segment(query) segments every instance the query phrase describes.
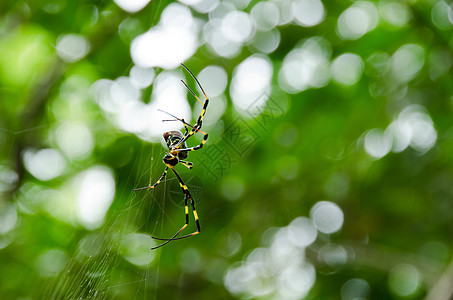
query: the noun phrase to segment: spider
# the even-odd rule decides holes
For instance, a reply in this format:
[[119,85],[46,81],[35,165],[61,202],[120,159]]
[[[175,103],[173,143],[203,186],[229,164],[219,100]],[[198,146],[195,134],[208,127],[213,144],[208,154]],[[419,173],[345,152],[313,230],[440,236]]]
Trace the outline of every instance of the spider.
[[[170,238],[151,237],[154,239],[164,241],[166,241],[155,247],[150,249],[153,250],[161,247],[169,243],[170,241],[182,239],[199,234],[201,230],[197,213],[195,207],[195,203],[187,186],[183,181],[181,177],[175,169],[175,167],[179,162],[191,170],[194,163],[185,160],[188,156],[188,152],[202,149],[208,138],[208,134],[200,130],[209,100],[200,83],[190,70],[183,64],[181,64],[185,69],[194,79],[201,90],[205,98],[204,104],[193,91],[188,86],[182,79],[181,81],[184,85],[191,93],[203,106],[201,113],[197,121],[193,126],[185,122],[185,120],[178,118],[167,112],[160,110],[174,118],[175,119],[162,121],[180,121],[184,124],[185,132],[183,135],[181,131],[174,130],[163,133],[163,137],[168,147],[169,151],[163,158],[163,161],[166,167],[161,177],[153,185],[132,190],[135,191],[153,189],[166,177],[168,169],[171,169],[177,178],[184,196],[185,208],[185,224]],[[178,235],[189,225],[189,213],[188,200],[190,202],[197,230],[189,234],[178,237]],[[199,145],[188,148],[186,141],[197,132],[199,132],[205,136]],[[188,126],[192,128],[189,132]]]

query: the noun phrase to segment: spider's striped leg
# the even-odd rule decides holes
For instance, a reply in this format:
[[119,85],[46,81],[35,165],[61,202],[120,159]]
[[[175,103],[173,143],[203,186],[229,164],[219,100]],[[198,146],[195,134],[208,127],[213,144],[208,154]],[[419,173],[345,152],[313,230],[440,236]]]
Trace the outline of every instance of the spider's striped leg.
[[[197,213],[195,208],[195,204],[193,199],[187,187],[184,183],[179,175],[174,168],[170,168],[175,174],[179,181],[182,190],[184,194],[185,208],[185,224],[170,238],[164,238],[152,237],[153,239],[167,241],[162,244],[152,248],[153,249],[159,248],[173,240],[177,240],[193,236],[200,233],[201,229],[199,222]],[[177,237],[181,231],[187,227],[189,223],[189,216],[188,199],[191,205],[197,229],[196,231],[181,237]]]
[[183,143],[189,138],[197,132],[203,133],[205,135],[204,142],[207,140],[207,134],[201,131],[202,123],[209,101],[210,100],[206,99],[201,113],[198,119],[196,124],[193,127],[192,125],[192,130],[187,134],[184,137],[176,146],[176,147]]
[[151,186],[139,188],[132,190],[135,191],[136,191],[148,189],[152,189],[156,187],[165,177],[167,173],[168,169],[168,166],[167,166],[164,171],[162,175],[158,180],[156,183]]
[[202,131],[197,129],[197,131],[203,134],[204,136],[204,137],[200,144],[196,146],[188,148],[183,148],[175,149],[174,151],[178,152],[185,151],[194,151],[202,148],[206,142],[208,138],[208,134]]
[[193,165],[193,163],[188,161],[180,160],[179,159],[179,163],[181,163],[189,169],[192,169]]
[[184,124],[185,130],[185,131],[184,135],[188,134],[189,130],[186,124],[187,124],[184,119],[178,119]]
[[199,98],[188,86],[185,82],[181,80],[184,85],[191,93],[203,106],[202,111],[199,117],[198,118],[197,123],[193,126],[191,131],[181,140],[177,146],[183,143],[191,136],[200,129],[201,129],[202,125],[203,118],[205,114],[209,101],[209,100],[204,90],[201,85],[197,79],[189,69],[183,64],[181,64],[189,73],[194,79],[201,90],[205,98],[205,102],[203,103]]

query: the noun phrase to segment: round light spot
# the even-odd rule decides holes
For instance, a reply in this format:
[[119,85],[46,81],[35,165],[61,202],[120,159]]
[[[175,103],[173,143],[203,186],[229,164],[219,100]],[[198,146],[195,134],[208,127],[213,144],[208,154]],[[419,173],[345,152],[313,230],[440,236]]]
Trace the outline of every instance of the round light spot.
[[331,78],[331,75],[329,61],[332,51],[330,43],[326,40],[320,37],[313,37],[304,41],[302,44],[298,45],[286,55],[283,61],[283,64],[279,72],[279,85],[286,91],[290,93],[297,93],[309,88],[319,88],[328,84]]
[[90,45],[88,41],[84,36],[73,34],[67,34],[59,37],[56,44],[56,50],[61,59],[65,61],[70,63],[75,62],[86,56],[90,50]]
[[372,157],[377,159],[381,158],[389,153],[391,149],[392,145],[392,137],[388,131],[383,131],[380,129],[372,129],[365,135],[364,144],[365,151]]
[[241,248],[242,246],[242,239],[241,235],[237,232],[232,232],[225,237],[224,242],[219,250],[220,254],[226,257],[230,257],[237,253]]
[[287,232],[289,241],[296,246],[302,248],[308,247],[310,245],[316,240],[317,235],[317,231],[313,224],[312,220],[305,217],[298,217],[291,222],[288,227],[288,231]]
[[94,144],[94,140],[91,132],[88,127],[83,124],[65,122],[58,127],[56,131],[56,141],[58,145],[65,155],[70,158],[75,159],[82,158],[89,154],[93,150]]
[[155,72],[153,68],[144,68],[137,66],[133,66],[131,69],[130,73],[130,77],[133,84],[140,88],[145,88],[151,85],[155,77]]
[[115,3],[122,9],[128,12],[133,13],[137,12],[143,9],[150,1],[151,0],[114,0]]
[[358,278],[354,278],[349,280],[343,285],[343,286],[341,290],[341,300],[349,300],[368,299],[370,292],[370,286],[367,281]]
[[214,18],[207,22],[203,28],[203,37],[205,41],[209,47],[208,48],[214,53],[219,56],[226,57],[230,58],[236,56],[239,52],[242,46],[241,43],[229,40],[222,29],[222,19]]
[[0,165],[0,193],[14,189],[17,183],[19,176],[15,171],[5,166]]
[[222,179],[221,188],[223,196],[227,199],[232,201],[240,199],[244,193],[245,189],[245,187],[244,182],[239,179],[235,177],[225,177]]
[[201,261],[202,263],[202,258],[198,250],[197,250],[193,248],[188,248],[183,251],[181,255],[180,262],[181,269],[185,272],[190,273],[194,273],[198,272],[201,268],[202,266]]
[[199,73],[197,77],[199,81],[203,83],[203,87],[205,91],[209,97],[213,97],[218,96],[224,93],[228,82],[227,72],[220,66],[215,65],[211,65],[206,67]]
[[352,53],[345,53],[335,58],[331,66],[333,79],[338,83],[342,85],[347,86],[353,85],[357,83],[361,77],[363,69],[363,62],[360,56]]
[[324,19],[324,8],[322,2],[319,0],[295,0],[292,4],[292,9],[294,16],[295,20],[301,25],[305,27],[310,27],[320,24]]
[[[218,7],[220,3],[220,0],[192,0],[195,1],[199,1],[196,3],[191,5],[194,9],[200,13],[204,13],[202,14],[208,13],[212,11]],[[186,1],[192,1],[190,0],[183,0]],[[183,3],[184,2],[180,0],[180,2],[182,2]]]
[[258,29],[265,31],[269,31],[276,27],[279,21],[279,13],[278,8],[276,4],[268,1],[269,2],[259,2],[252,8],[251,13],[252,18],[254,19]]
[[191,6],[193,6],[198,4],[203,1],[201,0],[177,0],[183,4]]
[[403,27],[408,23],[412,16],[407,4],[402,2],[392,1],[379,2],[379,9],[382,16],[387,22],[394,26],[399,27]]
[[273,30],[267,31],[258,31],[256,32],[251,45],[253,48],[260,52],[268,54],[271,53],[276,50],[280,42],[281,37],[280,36],[280,32],[275,27]]
[[158,26],[153,27],[147,32],[134,39],[131,44],[131,57],[135,64],[143,68],[158,67],[169,69],[176,68],[182,62],[186,60],[194,54],[198,46],[196,40],[195,32],[184,26]]
[[339,245],[329,243],[321,248],[318,255],[320,261],[323,261],[328,265],[332,267],[337,267],[343,265],[347,263],[348,256],[347,252],[345,248]]
[[279,295],[275,298],[286,299],[301,299],[305,297],[310,290],[314,284],[316,279],[316,271],[312,264],[306,262],[302,267],[295,265],[288,266],[280,275],[278,279],[278,289]]
[[66,167],[66,161],[62,154],[58,151],[54,149],[43,149],[39,150],[31,149],[27,149],[23,154],[23,158],[26,169],[35,177],[40,180],[45,181],[50,180],[61,175],[64,171]]
[[17,211],[13,205],[7,205],[9,204],[2,206],[2,208],[0,211],[0,234],[4,234],[14,229],[17,223],[18,217]]
[[421,285],[422,279],[420,272],[413,265],[405,264],[398,264],[390,271],[389,278],[389,285],[392,291],[396,294],[401,297],[407,297],[413,295],[419,289]]
[[62,271],[66,265],[68,260],[68,256],[64,251],[57,249],[54,249],[43,252],[37,258],[35,262],[35,267],[42,277],[49,277],[58,275]]
[[443,1],[436,1],[436,4],[432,7],[431,14],[431,19],[434,25],[438,27],[439,29],[444,30],[450,30],[453,26],[453,8],[447,2]]
[[222,20],[221,25],[221,29],[223,33],[230,41],[238,43],[243,43],[249,39],[253,33],[253,29],[251,19],[247,13],[235,10],[228,13]]
[[424,64],[424,49],[420,46],[416,44],[406,44],[398,49],[392,56],[389,61],[389,65],[394,79],[400,82],[407,82],[413,79],[421,69]]
[[336,204],[332,202],[326,201],[320,201],[313,206],[310,211],[310,215],[314,225],[318,230],[322,232],[327,234],[331,234],[336,232],[340,230],[343,224],[344,220],[344,216],[342,211],[340,207]]
[[339,36],[344,39],[354,40],[359,38],[376,27],[379,19],[379,15],[377,10],[374,4],[370,2],[364,1],[356,1],[339,16],[338,21],[337,28]]
[[97,228],[103,224],[105,216],[113,200],[115,192],[115,183],[111,169],[101,166],[95,166],[78,174],[75,180],[75,185],[78,190],[77,197],[78,210],[77,213],[80,223],[88,229],[93,229]]
[[121,241],[121,245],[123,257],[128,261],[133,264],[137,266],[146,267],[151,263],[155,256],[155,252],[149,250],[156,244],[150,235],[139,233],[132,233],[123,237]]
[[257,55],[252,55],[239,64],[234,71],[230,89],[230,94],[234,105],[237,109],[251,113],[255,113],[264,108],[265,104],[269,97],[270,85],[273,73],[273,67],[271,62],[267,56]]

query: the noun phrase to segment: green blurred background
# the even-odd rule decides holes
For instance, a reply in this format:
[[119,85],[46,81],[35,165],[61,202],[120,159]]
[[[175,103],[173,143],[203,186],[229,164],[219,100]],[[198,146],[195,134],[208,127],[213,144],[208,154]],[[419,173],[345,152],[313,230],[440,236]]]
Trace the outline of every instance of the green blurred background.
[[[123,1],[4,1],[0,2],[0,238],[0,299],[379,299],[452,299],[453,291],[452,235],[453,231],[453,110],[452,51],[453,8],[450,2],[422,0],[394,1],[245,0]],[[153,184],[164,171],[162,133],[170,129],[182,129],[178,122],[160,122],[170,117],[157,110],[164,110],[194,123],[202,108],[178,80],[184,80],[203,99],[201,91],[179,64],[184,63],[197,77],[210,98],[203,129],[210,134],[205,147],[188,155],[195,168],[176,167],[195,198],[202,234],[150,251],[157,243],[150,236],[171,237],[184,223],[183,196],[173,173],[154,190],[131,192],[135,188]],[[188,140],[189,147],[201,142],[201,133]],[[192,214],[186,233],[195,230]]]

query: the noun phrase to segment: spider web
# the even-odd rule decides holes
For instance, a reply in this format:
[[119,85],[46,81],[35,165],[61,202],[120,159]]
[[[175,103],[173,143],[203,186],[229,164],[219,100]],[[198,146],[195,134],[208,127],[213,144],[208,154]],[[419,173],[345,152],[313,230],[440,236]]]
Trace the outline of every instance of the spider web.
[[[159,251],[151,251],[150,248],[158,244],[150,237],[155,235],[159,236],[165,226],[165,235],[173,233],[168,231],[179,227],[184,219],[167,216],[166,208],[171,206],[170,210],[179,212],[179,205],[176,192],[170,190],[178,187],[176,178],[170,173],[155,190],[133,192],[121,186],[136,187],[154,183],[162,174],[164,167],[160,159],[165,151],[160,145],[151,145],[151,152],[146,149],[140,149],[140,158],[135,161],[134,169],[149,165],[149,172],[139,175],[138,184],[133,176],[129,176],[129,180],[132,184],[117,182],[118,190],[122,193],[116,195],[105,224],[97,232],[89,232],[81,237],[65,270],[45,288],[43,299],[130,299],[130,295],[135,295],[134,299],[145,299],[156,298],[156,294],[159,277]],[[183,197],[180,192],[179,197],[182,201]],[[148,182],[141,180],[148,177]]]

